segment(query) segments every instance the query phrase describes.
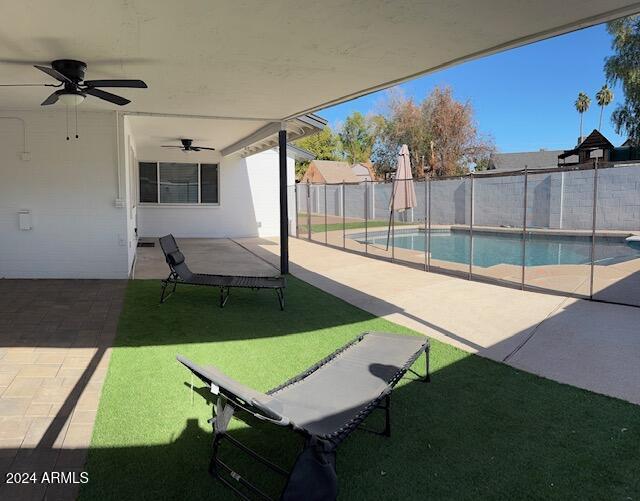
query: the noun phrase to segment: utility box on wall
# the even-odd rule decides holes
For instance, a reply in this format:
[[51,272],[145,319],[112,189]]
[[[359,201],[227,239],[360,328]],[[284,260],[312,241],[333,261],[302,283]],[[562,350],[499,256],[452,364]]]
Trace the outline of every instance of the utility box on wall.
[[32,229],[32,214],[30,210],[21,210],[18,212],[19,220],[19,229],[24,231]]

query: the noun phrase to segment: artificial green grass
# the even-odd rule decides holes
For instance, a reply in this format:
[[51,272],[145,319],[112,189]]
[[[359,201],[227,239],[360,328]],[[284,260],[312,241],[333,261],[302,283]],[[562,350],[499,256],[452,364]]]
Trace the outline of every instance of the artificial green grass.
[[[392,397],[392,436],[387,438],[356,431],[338,448],[338,471],[340,499],[636,499],[640,489],[640,411],[637,406],[546,380],[432,341],[432,383],[402,380]],[[214,364],[241,382],[265,391],[308,367],[361,332],[369,330],[384,330],[410,335],[418,333],[375,317],[292,277],[288,279],[286,312],[279,311],[275,295],[267,291],[234,290],[225,309],[217,308],[216,289],[183,287],[163,305],[158,307],[159,281],[130,281],[95,426],[87,466],[90,482],[81,488],[82,499],[234,499],[230,492],[207,474],[211,435],[207,422],[212,409],[198,393],[190,404],[189,373],[174,360],[178,352],[201,364]],[[299,441],[294,433],[264,423],[253,429],[234,419],[232,434],[285,465],[291,464]],[[260,469],[248,470],[246,461],[233,450],[224,450],[226,460],[273,491],[281,485]]]

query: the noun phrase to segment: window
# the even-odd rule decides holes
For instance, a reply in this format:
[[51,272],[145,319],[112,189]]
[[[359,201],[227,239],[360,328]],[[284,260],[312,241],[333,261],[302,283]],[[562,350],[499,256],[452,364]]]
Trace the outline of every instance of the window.
[[140,203],[171,204],[219,204],[219,175],[218,164],[173,163],[165,162],[139,162],[140,182]]
[[160,203],[187,203],[194,204],[198,203],[198,164],[170,163],[159,163],[159,169],[160,187],[159,192]]
[[218,164],[201,164],[201,203],[211,203],[218,204]]

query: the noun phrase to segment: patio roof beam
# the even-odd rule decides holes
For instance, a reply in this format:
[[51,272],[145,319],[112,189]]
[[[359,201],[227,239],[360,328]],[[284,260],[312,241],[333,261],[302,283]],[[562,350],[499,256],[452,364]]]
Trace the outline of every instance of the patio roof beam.
[[288,233],[289,231],[288,208],[287,166],[287,136],[286,123],[282,121],[278,135],[279,169],[279,185],[280,207],[280,271],[283,276],[289,273]]
[[283,126],[288,133],[289,140],[295,140],[315,133],[322,129],[327,123],[327,121],[315,115],[303,115],[287,121],[275,121],[267,124],[245,137],[231,144],[220,150],[221,156],[227,156],[239,151],[243,151],[245,156],[269,149],[278,147],[279,143],[278,135]]

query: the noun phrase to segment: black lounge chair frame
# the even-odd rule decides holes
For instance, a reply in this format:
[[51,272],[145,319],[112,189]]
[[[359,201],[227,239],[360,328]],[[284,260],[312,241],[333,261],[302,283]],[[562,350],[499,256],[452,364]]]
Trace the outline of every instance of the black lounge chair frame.
[[[180,251],[173,235],[169,234],[159,239],[167,263],[170,269],[170,273],[166,279],[161,280],[161,289],[160,304],[164,303],[176,290],[178,284],[214,287],[218,287],[220,291],[219,304],[222,309],[226,305],[232,288],[249,288],[254,290],[265,289],[275,290],[280,308],[284,311],[285,303],[284,290],[286,285],[285,276],[263,277],[222,275],[195,273],[191,272],[186,264],[184,256]],[[167,294],[167,289],[172,285],[171,291]]]
[[[239,474],[219,457],[220,444],[224,441],[262,464],[272,471],[286,479],[286,486],[278,499],[289,501],[300,499],[318,501],[335,498],[337,494],[337,478],[335,474],[336,448],[356,429],[384,436],[391,437],[391,392],[398,382],[410,371],[422,382],[430,382],[429,361],[429,340],[424,337],[424,342],[390,378],[385,389],[375,398],[370,401],[343,425],[331,433],[315,434],[262,406],[259,402],[244,395],[240,396],[224,386],[218,386],[193,363],[181,356],[176,358],[214,392],[218,394],[218,404],[213,406],[213,416],[209,421],[213,427],[212,454],[208,470],[211,475],[219,480],[245,501],[254,499],[241,490],[240,485],[258,499],[273,500],[268,494]],[[260,420],[287,427],[291,429],[303,438],[303,449],[290,472],[286,470],[226,433],[226,426],[235,411],[244,412]],[[369,334],[390,336],[384,333],[363,333],[351,341],[295,377],[268,391],[265,395],[273,395],[282,390],[302,381],[360,342]],[[314,455],[330,467],[332,475],[326,476],[310,490],[301,491],[301,483],[309,482],[309,473],[303,459],[305,455]],[[362,426],[363,421],[376,409],[385,411],[385,427],[381,430],[373,430]],[[424,352],[426,369],[424,375],[417,373],[411,367]],[[224,413],[225,409],[231,408],[231,414],[224,426],[217,426],[217,416]],[[398,335],[397,338],[408,337]]]

